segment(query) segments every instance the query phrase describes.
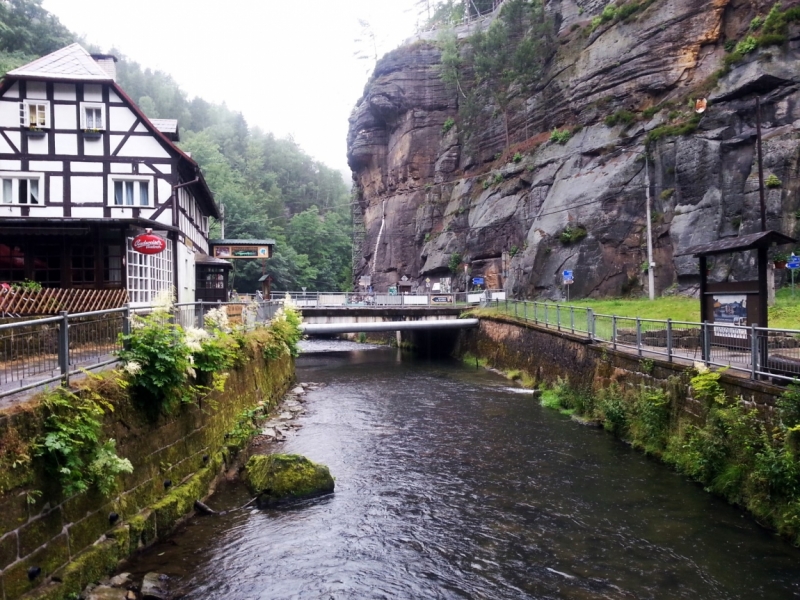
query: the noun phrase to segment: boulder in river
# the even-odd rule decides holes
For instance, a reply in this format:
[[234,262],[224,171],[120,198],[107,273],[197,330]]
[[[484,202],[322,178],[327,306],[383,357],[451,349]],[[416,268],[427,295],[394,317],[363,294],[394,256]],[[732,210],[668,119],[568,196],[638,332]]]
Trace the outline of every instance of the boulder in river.
[[326,494],[334,491],[334,480],[327,466],[316,464],[301,455],[281,454],[257,455],[251,457],[245,468],[245,481],[253,493],[258,496],[259,506],[272,506],[294,500]]
[[170,594],[166,586],[166,576],[152,572],[148,572],[143,579],[141,589],[142,598],[145,600],[169,600]]
[[107,586],[98,586],[89,591],[85,596],[86,600],[126,600],[126,590]]

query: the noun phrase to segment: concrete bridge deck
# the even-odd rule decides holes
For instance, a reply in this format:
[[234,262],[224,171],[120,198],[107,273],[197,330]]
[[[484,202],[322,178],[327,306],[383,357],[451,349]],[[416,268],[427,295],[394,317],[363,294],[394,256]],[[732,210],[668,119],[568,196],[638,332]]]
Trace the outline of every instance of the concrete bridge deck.
[[308,334],[330,335],[344,333],[407,331],[427,331],[449,329],[462,329],[478,327],[478,319],[459,319],[464,309],[455,307],[428,307],[378,306],[372,307],[354,306],[352,307],[300,307],[304,320],[302,327],[303,331]]

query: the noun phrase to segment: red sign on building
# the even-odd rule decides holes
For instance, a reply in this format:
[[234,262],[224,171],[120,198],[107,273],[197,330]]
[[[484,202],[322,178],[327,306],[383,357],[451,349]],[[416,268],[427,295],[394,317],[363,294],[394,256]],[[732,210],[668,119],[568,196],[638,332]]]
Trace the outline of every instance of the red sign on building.
[[167,242],[162,238],[149,232],[136,236],[132,242],[132,246],[135,251],[143,254],[152,255],[157,254],[166,249]]

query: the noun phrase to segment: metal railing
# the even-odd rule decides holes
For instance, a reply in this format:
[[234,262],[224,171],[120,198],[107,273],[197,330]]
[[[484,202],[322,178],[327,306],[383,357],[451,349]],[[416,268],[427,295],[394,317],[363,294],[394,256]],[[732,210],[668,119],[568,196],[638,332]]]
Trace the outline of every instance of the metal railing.
[[[100,368],[118,362],[117,354],[122,348],[120,335],[131,331],[131,318],[137,314],[146,314],[152,311],[152,306],[126,306],[122,308],[82,313],[62,312],[59,316],[0,324],[0,398],[57,382],[68,384],[70,377],[85,371]],[[184,328],[193,327],[202,328],[205,324],[205,315],[209,310],[225,306],[232,324],[241,324],[249,330],[258,322],[269,322],[283,302],[278,301],[254,303],[233,302],[227,303],[200,302],[175,304],[170,320]]]
[[291,302],[300,308],[335,307],[408,306],[459,306],[478,305],[487,301],[506,301],[506,293],[501,290],[489,290],[483,291],[477,290],[472,292],[442,293],[406,293],[395,295],[383,293],[333,292],[273,292],[270,298],[274,300],[282,300],[288,297]]
[[769,328],[728,324],[690,322],[598,314],[589,308],[547,302],[504,300],[489,301],[487,305],[505,314],[552,329],[585,337],[594,342],[606,344],[611,347],[633,353],[643,358],[662,357],[671,362],[677,359],[702,363],[708,366],[724,367],[749,375],[751,379],[769,378],[775,380],[789,382],[800,379],[800,330]]

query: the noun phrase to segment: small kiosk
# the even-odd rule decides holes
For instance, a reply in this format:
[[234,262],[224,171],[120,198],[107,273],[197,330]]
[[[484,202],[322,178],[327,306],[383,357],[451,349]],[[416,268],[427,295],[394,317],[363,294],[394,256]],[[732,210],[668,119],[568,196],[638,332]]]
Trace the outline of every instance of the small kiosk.
[[[721,240],[689,248],[683,255],[693,255],[699,258],[700,278],[701,323],[718,323],[712,328],[706,327],[702,346],[704,361],[709,361],[711,344],[732,349],[749,350],[753,341],[749,332],[729,325],[768,327],[768,251],[771,246],[790,244],[797,242],[793,238],[774,231],[765,231]],[[708,258],[752,250],[757,251],[757,269],[758,275],[756,280],[736,282],[708,282]],[[766,337],[762,336],[758,341],[759,364],[765,369],[768,364]]]
[[229,280],[230,272],[233,267],[231,260],[250,259],[265,260],[272,257],[275,240],[269,239],[218,239],[209,241],[209,255],[196,260],[197,266],[196,296],[198,300],[217,302],[227,302],[229,297]]

